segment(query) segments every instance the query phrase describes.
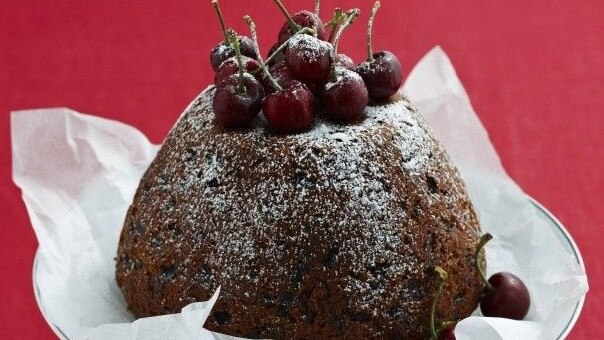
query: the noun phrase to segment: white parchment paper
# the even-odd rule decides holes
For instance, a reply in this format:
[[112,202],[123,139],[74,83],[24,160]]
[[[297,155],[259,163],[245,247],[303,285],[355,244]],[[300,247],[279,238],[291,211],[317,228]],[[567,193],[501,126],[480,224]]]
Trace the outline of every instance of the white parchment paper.
[[[127,340],[174,339],[234,339],[204,330],[202,326],[218,296],[218,290],[209,302],[191,304],[178,314],[135,320],[128,312],[114,278],[114,262],[119,234],[126,211],[142,174],[155,155],[158,147],[152,144],[136,129],[121,123],[78,113],[68,109],[45,109],[13,112],[11,118],[14,181],[22,190],[25,203],[39,243],[38,263],[34,277],[40,305],[49,321],[67,339],[104,339]],[[412,71],[402,90],[427,118],[437,136],[445,145],[464,178],[484,229],[496,237],[487,247],[488,273],[510,271],[521,277],[530,289],[532,304],[525,322],[481,317],[478,312],[457,324],[456,339],[466,340],[513,339],[556,339],[567,326],[577,304],[589,289],[584,269],[549,219],[532,204],[521,190],[506,174],[484,128],[472,108],[468,97],[447,56],[437,47],[427,54]]]

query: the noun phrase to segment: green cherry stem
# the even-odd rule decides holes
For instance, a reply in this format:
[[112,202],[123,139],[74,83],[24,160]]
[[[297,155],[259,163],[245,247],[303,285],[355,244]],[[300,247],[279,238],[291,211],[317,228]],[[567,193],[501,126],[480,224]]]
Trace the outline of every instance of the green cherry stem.
[[320,11],[320,0],[315,0],[315,4],[314,13],[317,17],[319,17]]
[[481,280],[485,285],[486,289],[490,290],[494,290],[494,288],[488,281],[485,274],[484,270],[481,265],[483,256],[482,255],[482,251],[485,246],[493,237],[490,233],[485,233],[480,239],[476,250],[475,257],[475,261],[476,269],[479,275]]
[[224,20],[224,18],[219,5],[218,0],[212,0],[212,4],[213,6],[220,23],[221,29],[223,33],[225,43],[228,44],[229,42],[228,36]]
[[294,32],[298,32],[301,28],[301,26],[299,25],[294,21],[289,13],[281,1],[282,0],[274,0],[275,3],[286,18],[290,26]]
[[236,54],[236,59],[238,64],[239,72],[239,76],[237,90],[238,94],[244,94],[246,90],[244,84],[244,69],[240,47],[238,40],[237,35],[232,29],[227,32],[229,42],[234,49]]
[[[254,47],[258,60],[261,69],[263,73],[270,82],[274,89],[278,92],[282,91],[283,89],[278,83],[272,76],[268,70],[266,66],[267,64],[263,61],[262,54],[260,53],[257,34],[256,25],[251,16],[247,15],[244,18],[244,20],[249,26]],[[286,44],[285,42],[281,47]]]
[[316,32],[318,31],[318,27],[320,10],[320,0],[315,0],[315,4],[314,13],[316,17],[315,20],[315,24],[314,22],[313,28],[315,31]]
[[328,42],[332,42],[340,24],[341,24],[345,17],[343,10],[340,8],[336,8],[334,14],[334,15],[330,21],[326,23],[326,26],[331,28],[330,36],[329,37]]
[[[339,43],[345,29],[351,25],[360,14],[360,10],[357,8],[347,11],[344,17],[345,19],[338,29],[334,37],[333,42],[333,60],[337,60],[338,56],[338,49]],[[332,81],[337,82],[336,62],[332,62]]]
[[430,340],[437,340],[438,336],[438,333],[435,321],[435,317],[438,299],[439,299],[441,295],[446,282],[448,277],[448,273],[440,266],[436,266],[435,271],[438,275],[439,280],[437,290],[432,304],[430,318],[430,326],[431,336]]
[[367,27],[367,61],[372,61],[373,59],[372,33],[373,25],[377,12],[381,5],[380,1],[376,1],[373,6]]
[[334,37],[333,44],[332,42],[334,49],[334,53],[337,57],[339,43],[345,29],[351,25],[359,15],[361,11],[357,8],[350,10],[346,12],[344,21],[343,22],[337,31]]

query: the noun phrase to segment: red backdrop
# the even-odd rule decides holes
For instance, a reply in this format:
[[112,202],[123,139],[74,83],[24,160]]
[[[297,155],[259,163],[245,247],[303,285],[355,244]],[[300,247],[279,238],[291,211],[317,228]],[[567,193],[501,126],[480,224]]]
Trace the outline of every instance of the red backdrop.
[[[543,203],[566,225],[577,241],[585,258],[591,286],[583,313],[569,339],[593,339],[604,333],[604,324],[600,322],[604,297],[597,283],[604,278],[599,258],[604,255],[602,230],[604,226],[604,158],[604,122],[602,118],[604,74],[604,1],[486,1],[384,0],[375,28],[375,47],[394,51],[404,63],[406,73],[434,45],[440,44],[450,56],[508,171],[526,191]],[[37,244],[17,188],[12,184],[10,166],[9,110],[55,106],[67,106],[85,112],[119,120],[136,126],[158,144],[187,103],[213,79],[207,53],[220,38],[220,32],[208,0],[168,1],[75,0],[29,1],[0,0],[0,111],[2,115],[0,134],[0,192],[1,198],[0,213],[4,221],[0,226],[0,339],[52,339],[53,335],[39,313],[32,293],[31,268]],[[276,31],[284,20],[270,0],[248,1],[222,0],[229,24],[238,30],[248,32],[240,19],[247,12],[256,18],[264,50],[275,40]],[[341,48],[358,61],[363,57],[362,27],[371,4],[369,0],[346,0],[339,5],[360,7],[365,11],[358,24],[344,38]],[[312,8],[312,1],[284,0],[294,11],[304,5]],[[325,14],[335,6],[335,0],[325,1]]]

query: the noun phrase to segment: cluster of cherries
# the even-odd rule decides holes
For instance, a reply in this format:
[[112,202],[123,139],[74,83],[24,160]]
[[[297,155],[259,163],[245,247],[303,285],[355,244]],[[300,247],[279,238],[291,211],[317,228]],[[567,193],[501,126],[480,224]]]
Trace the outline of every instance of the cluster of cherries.
[[[372,25],[381,2],[375,1],[367,27],[367,60],[357,66],[351,58],[338,52],[339,41],[344,31],[361,14],[357,8],[346,11],[337,8],[332,19],[324,24],[319,17],[320,0],[315,0],[315,12],[301,11],[291,16],[280,0],[273,0],[287,19],[279,33],[278,41],[270,51],[267,59],[263,60],[259,49],[255,23],[248,15],[244,18],[251,30],[251,37],[239,36],[232,30],[227,30],[217,0],[212,3],[219,19],[225,39],[212,50],[210,58],[215,74],[215,93],[213,101],[213,109],[217,121],[227,128],[240,128],[246,126],[262,111],[267,121],[276,133],[295,133],[309,129],[312,125],[315,108],[319,105],[323,106],[329,119],[342,122],[350,122],[362,119],[366,108],[370,101],[378,103],[387,100],[398,91],[402,81],[401,65],[395,55],[388,51],[372,52]],[[326,29],[331,28],[329,36]]]
[[[527,314],[530,307],[530,296],[527,288],[520,278],[511,273],[505,272],[501,272],[494,274],[487,280],[481,265],[481,256],[484,246],[493,238],[491,234],[487,233],[481,237],[475,255],[476,270],[485,286],[483,293],[480,300],[480,308],[483,315],[489,317],[497,317],[518,320],[522,320]],[[439,282],[433,303],[430,320],[431,340],[455,340],[455,336],[454,332],[455,322],[440,322],[438,325],[435,321],[436,306],[448,276],[445,270],[438,266],[434,269],[438,275]]]

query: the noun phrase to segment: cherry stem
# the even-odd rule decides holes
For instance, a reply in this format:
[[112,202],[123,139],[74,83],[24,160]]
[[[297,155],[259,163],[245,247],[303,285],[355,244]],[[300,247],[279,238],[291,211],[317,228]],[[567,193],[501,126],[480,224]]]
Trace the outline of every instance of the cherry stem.
[[320,6],[320,0],[315,0],[315,7],[314,11],[315,17],[315,24],[314,22],[313,28],[315,31],[316,32],[315,35],[316,36],[318,29],[319,20]]
[[458,322],[454,321],[445,321],[441,322],[441,329],[446,329],[451,326],[455,325]]
[[[359,9],[355,8],[348,11],[344,14],[343,18],[345,18],[343,22],[338,29],[334,37],[333,42],[333,60],[336,61],[339,57],[338,52],[338,48],[341,37],[343,34],[344,30],[348,27],[353,23],[360,13]],[[334,83],[337,82],[336,65],[335,61],[332,65],[332,80]]]
[[482,251],[485,246],[493,237],[490,233],[485,233],[480,239],[476,250],[475,257],[475,261],[476,269],[479,275],[481,280],[485,285],[486,289],[490,290],[494,290],[494,288],[488,281],[485,273],[481,265],[483,256],[482,256]]
[[294,21],[289,13],[281,1],[282,0],[274,0],[275,3],[286,18],[290,26],[294,32],[298,32],[301,28],[301,26],[299,25]]
[[[249,26],[251,32],[251,36],[256,54],[257,54],[257,59],[264,74],[270,82],[274,89],[278,92],[282,91],[283,89],[278,83],[272,76],[268,70],[266,66],[267,64],[263,61],[262,54],[260,53],[257,34],[256,25],[251,16],[247,15],[243,18]],[[287,44],[285,42],[280,48]]]
[[237,35],[233,30],[228,30],[228,36],[229,42],[234,49],[236,54],[236,59],[238,64],[239,72],[239,76],[237,90],[238,94],[244,94],[246,90],[244,84],[244,69],[241,52],[240,46]]
[[217,17],[218,16],[222,32],[223,32],[224,40],[224,41],[227,45],[229,42],[228,36],[224,20],[224,18],[219,5],[218,0],[212,0],[212,4],[216,13]]
[[430,326],[431,336],[430,340],[437,340],[438,336],[437,327],[436,328],[435,317],[436,311],[438,299],[439,299],[441,295],[446,282],[448,277],[448,273],[440,266],[436,266],[435,271],[438,275],[439,281],[437,290],[432,304],[430,318]]
[[336,33],[338,30],[338,28],[342,21],[345,17],[343,10],[340,8],[336,8],[334,14],[333,18],[327,23],[326,22],[326,26],[331,27],[331,30],[330,35],[328,40],[329,42],[333,42],[334,37]]
[[376,1],[373,6],[367,27],[367,61],[372,61],[373,59],[372,33],[373,25],[377,12],[381,5],[380,1]]
[[361,11],[357,8],[347,11],[344,17],[345,19],[337,31],[334,37],[333,43],[332,44],[334,49],[334,53],[337,57],[338,53],[338,48],[341,37],[343,34],[344,30],[352,24],[359,15]]

